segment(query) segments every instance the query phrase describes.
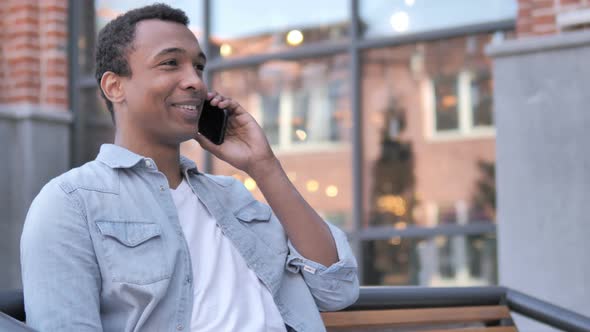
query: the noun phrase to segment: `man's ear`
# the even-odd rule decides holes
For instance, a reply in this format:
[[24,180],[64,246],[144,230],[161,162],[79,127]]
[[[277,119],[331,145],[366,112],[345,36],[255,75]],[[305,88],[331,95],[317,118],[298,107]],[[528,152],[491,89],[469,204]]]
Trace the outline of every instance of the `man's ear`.
[[122,103],[125,99],[125,93],[121,77],[118,75],[110,71],[106,71],[102,76],[100,86],[106,97],[114,104],[118,103]]

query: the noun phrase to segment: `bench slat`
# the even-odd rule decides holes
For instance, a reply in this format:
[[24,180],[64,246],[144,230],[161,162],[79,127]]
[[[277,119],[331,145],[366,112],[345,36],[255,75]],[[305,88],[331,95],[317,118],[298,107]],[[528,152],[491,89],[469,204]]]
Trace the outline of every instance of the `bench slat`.
[[510,318],[510,310],[505,306],[478,306],[474,307],[433,308],[421,309],[405,309],[383,310],[366,310],[342,312],[325,312],[321,313],[324,323],[326,327],[357,327],[380,326],[411,325],[446,324],[496,321],[501,319]]
[[467,328],[448,329],[440,330],[430,330],[420,331],[423,332],[518,332],[518,331],[515,327],[511,326],[497,326],[493,327],[489,327]]

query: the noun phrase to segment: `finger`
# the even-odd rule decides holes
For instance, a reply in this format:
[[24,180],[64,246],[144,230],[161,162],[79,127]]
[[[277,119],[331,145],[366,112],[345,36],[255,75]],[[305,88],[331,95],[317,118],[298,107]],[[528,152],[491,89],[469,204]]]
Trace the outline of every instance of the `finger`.
[[218,107],[220,107],[219,105],[224,99],[224,97],[220,95],[217,95],[214,97],[209,101],[211,105]]
[[219,94],[217,91],[212,90],[207,93],[207,100],[211,100],[212,99]]
[[224,98],[219,102],[218,107],[228,109],[230,110],[234,108],[235,107],[232,107],[234,103],[232,99],[230,98]]
[[230,98],[227,98],[221,102],[218,107],[223,108],[228,110],[233,114],[238,115],[246,112],[244,108],[236,101]]

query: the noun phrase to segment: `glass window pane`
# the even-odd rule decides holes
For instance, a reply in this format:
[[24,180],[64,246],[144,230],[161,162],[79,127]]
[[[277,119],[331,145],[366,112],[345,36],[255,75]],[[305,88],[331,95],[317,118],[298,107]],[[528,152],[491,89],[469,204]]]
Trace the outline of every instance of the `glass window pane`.
[[363,275],[365,285],[411,285],[440,287],[453,286],[481,286],[497,284],[497,276],[496,239],[494,234],[479,234],[481,235],[457,236],[448,237],[442,236],[427,239],[409,238],[393,238],[386,240],[363,241],[363,253],[365,260]]
[[[96,33],[110,21],[118,16],[131,9],[153,4],[155,1],[147,0],[135,0],[131,1],[109,0],[95,0],[96,22]],[[202,36],[203,30],[203,16],[202,12],[203,6],[203,0],[165,0],[156,2],[160,3],[164,3],[174,8],[182,9],[190,19],[189,28],[198,38]]]
[[444,1],[432,0],[361,0],[360,5],[360,17],[364,28],[363,35],[369,37],[397,35],[435,30],[443,28],[448,28],[515,18],[517,13],[517,0],[509,0],[480,1],[464,0],[448,0]]
[[78,42],[78,50],[79,54],[78,61],[80,68],[81,75],[88,74],[94,74],[94,69],[95,63],[94,54],[95,40],[96,34],[95,30],[96,26],[95,19],[95,13],[93,5],[94,0],[80,0],[81,13],[80,26],[81,29],[79,33]]
[[[126,1],[110,0],[81,0],[82,14],[81,24],[83,29],[78,40],[79,54],[79,62],[82,74],[94,74],[95,66],[94,51],[96,40],[96,36],[100,30],[110,21],[128,10],[152,4],[155,3],[153,1],[143,0]],[[203,31],[202,14],[202,9],[203,5],[202,0],[169,0],[158,2],[168,4],[174,8],[178,8],[184,11],[187,15],[190,21],[189,28],[198,38],[202,36]]]
[[471,82],[471,105],[473,124],[474,127],[483,126],[493,126],[492,93],[492,89],[493,83],[491,78],[491,74],[489,70],[484,70],[473,74]]
[[364,226],[429,227],[448,224],[464,224],[474,222],[493,222],[495,217],[495,191],[494,178],[495,138],[493,134],[480,136],[479,127],[492,125],[492,87],[490,73],[490,61],[484,54],[485,45],[491,41],[495,34],[486,33],[434,41],[414,43],[364,51],[362,55],[362,97],[364,161],[367,170],[365,174],[365,205],[367,209]]
[[[493,117],[491,64],[484,52],[485,46],[495,38],[492,32],[425,42],[419,42],[362,51],[362,83],[363,147],[365,171],[364,187],[365,227],[379,226],[400,229],[415,227],[442,227],[475,223],[493,223],[495,219],[495,138],[493,133],[479,137],[481,127],[491,127]],[[419,285],[433,286],[489,284],[495,282],[495,241],[484,237],[456,236],[429,239],[399,238],[384,240],[366,241],[363,248],[366,284]]]
[[233,57],[267,52],[290,48],[327,40],[336,41],[346,39],[349,28],[349,11],[347,2],[336,0],[317,1],[305,0],[294,2],[263,0],[245,1],[223,0],[211,1],[211,40],[213,56]]
[[458,98],[457,81],[456,76],[451,76],[449,77],[441,77],[434,80],[434,94],[436,102],[435,109],[435,117],[436,131],[455,130],[459,130]]
[[[351,114],[348,96],[349,83],[347,74],[348,70],[348,55],[338,55],[329,57],[293,61],[272,61],[253,67],[225,71],[216,73],[213,79],[213,86],[215,90],[236,100],[250,112],[262,126],[276,154],[293,183],[305,198],[323,217],[347,230],[352,230],[352,216],[351,125]],[[214,160],[214,173],[232,175],[241,180],[259,199],[264,199],[253,181],[247,175],[232,168],[219,160]]]

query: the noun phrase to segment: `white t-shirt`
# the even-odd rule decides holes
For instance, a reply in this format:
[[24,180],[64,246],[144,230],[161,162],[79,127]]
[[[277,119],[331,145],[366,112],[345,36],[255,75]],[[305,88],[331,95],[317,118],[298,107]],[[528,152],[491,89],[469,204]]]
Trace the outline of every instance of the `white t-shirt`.
[[217,225],[216,221],[204,205],[192,191],[184,178],[176,190],[170,189],[171,194],[178,211],[179,221],[188,244],[191,259],[194,285],[193,307],[191,321],[191,332],[214,331],[259,331],[286,332],[284,322],[270,292],[249,267],[229,239],[225,237]]

